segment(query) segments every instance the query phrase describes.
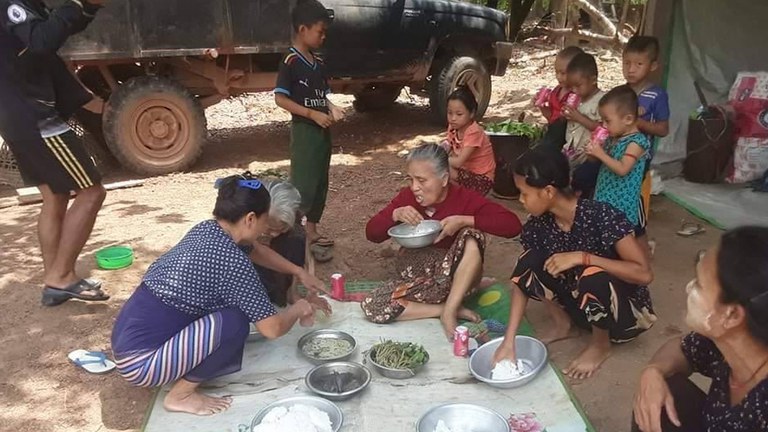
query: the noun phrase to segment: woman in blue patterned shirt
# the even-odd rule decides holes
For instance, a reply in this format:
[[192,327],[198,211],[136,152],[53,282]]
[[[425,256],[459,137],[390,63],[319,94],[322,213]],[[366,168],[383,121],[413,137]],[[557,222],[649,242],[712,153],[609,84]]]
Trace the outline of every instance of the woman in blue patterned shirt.
[[[303,298],[279,313],[273,305],[252,262],[280,272],[290,272],[296,267],[267,247],[258,244],[258,239],[268,231],[270,196],[265,187],[248,173],[219,180],[216,184],[219,190],[213,214],[215,219],[202,222],[192,228],[180,242],[151,265],[139,286],[120,311],[113,330],[112,345],[119,373],[134,386],[155,387],[174,382],[163,403],[167,410],[203,415],[211,415],[228,409],[231,398],[206,396],[196,390],[202,382],[240,370],[245,340],[249,333],[249,324],[253,322],[262,335],[271,339],[285,335],[298,320],[302,325],[313,325],[314,307]],[[304,284],[312,289],[322,289],[322,283],[301,269],[294,272]]]

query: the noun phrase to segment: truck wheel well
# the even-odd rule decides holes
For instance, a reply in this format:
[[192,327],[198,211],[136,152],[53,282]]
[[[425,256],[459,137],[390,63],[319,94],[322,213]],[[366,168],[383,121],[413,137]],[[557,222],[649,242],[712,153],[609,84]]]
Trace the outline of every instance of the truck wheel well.
[[493,70],[493,65],[495,65],[495,60],[493,57],[493,50],[491,42],[475,38],[467,38],[461,39],[456,37],[452,37],[441,41],[434,55],[429,74],[432,76],[442,70],[444,64],[453,57],[464,56],[472,57],[482,61],[489,70]]

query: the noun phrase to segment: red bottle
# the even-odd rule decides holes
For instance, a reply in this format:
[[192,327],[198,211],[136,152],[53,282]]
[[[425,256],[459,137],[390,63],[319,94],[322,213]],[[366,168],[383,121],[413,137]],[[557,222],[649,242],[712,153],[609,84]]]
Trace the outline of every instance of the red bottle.
[[541,107],[546,105],[549,97],[552,91],[553,90],[546,87],[541,87],[537,93],[534,104],[537,107]]
[[333,299],[341,301],[345,298],[345,280],[343,275],[339,273],[335,273],[331,275],[331,295]]
[[580,97],[575,93],[571,93],[567,96],[566,101],[566,105],[570,106],[570,107],[575,109],[579,107],[580,101]]
[[453,347],[454,355],[460,357],[467,357],[469,352],[469,329],[464,326],[457,326],[454,332]]
[[608,129],[602,126],[598,126],[592,133],[591,138],[593,142],[602,146],[610,136]]

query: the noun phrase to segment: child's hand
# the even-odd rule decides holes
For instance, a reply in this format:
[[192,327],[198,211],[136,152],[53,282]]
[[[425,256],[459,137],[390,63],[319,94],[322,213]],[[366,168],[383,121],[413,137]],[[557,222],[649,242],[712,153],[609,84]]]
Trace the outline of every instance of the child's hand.
[[564,118],[565,117],[568,121],[573,121],[575,113],[578,113],[578,111],[567,105],[565,105],[564,107],[563,105],[561,112]]
[[342,120],[343,119],[345,115],[345,110],[335,105],[331,104],[330,107],[330,113],[331,117],[334,122],[338,122]]
[[329,115],[315,110],[309,110],[311,111],[310,115],[310,119],[323,128],[327,128],[331,126],[333,122],[333,118]]
[[605,150],[601,144],[594,141],[590,140],[585,149],[587,155],[600,159],[607,154]]

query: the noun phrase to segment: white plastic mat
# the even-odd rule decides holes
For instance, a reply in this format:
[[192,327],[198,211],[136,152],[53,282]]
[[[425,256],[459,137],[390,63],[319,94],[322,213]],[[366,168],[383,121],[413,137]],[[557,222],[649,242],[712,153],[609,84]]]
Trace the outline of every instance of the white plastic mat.
[[[430,363],[415,377],[408,380],[389,380],[372,371],[373,377],[368,389],[351,400],[337,403],[345,415],[341,432],[414,431],[417,419],[431,407],[448,402],[471,402],[493,409],[504,415],[534,412],[549,432],[575,432],[588,430],[585,423],[555,371],[548,365],[536,379],[523,388],[505,390],[493,388],[474,380],[468,372],[467,359],[453,357],[452,346],[446,341],[438,320],[424,320],[377,326],[364,320],[358,303],[334,303],[334,316],[328,321],[319,323],[315,328],[330,327],[350,333],[358,341],[358,349],[351,361],[362,362],[364,351],[382,338],[410,341],[422,344],[430,354]],[[309,393],[302,380],[312,366],[299,356],[296,344],[300,336],[310,330],[298,326],[279,340],[250,342],[246,346],[242,371],[207,384],[208,392],[218,395],[233,395],[234,403],[228,411],[212,417],[203,417],[167,412],[162,407],[165,390],[159,394],[152,407],[144,430],[148,432],[186,431],[191,432],[238,432],[240,424],[250,426],[252,419],[261,408],[280,398]]]
[[688,182],[680,177],[664,181],[665,195],[688,210],[696,216],[721,229],[730,229],[744,225],[757,225],[768,226],[768,193],[756,192],[744,185],[718,184],[699,184]]

